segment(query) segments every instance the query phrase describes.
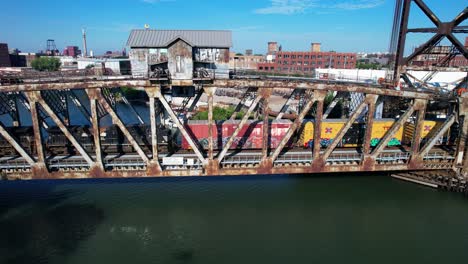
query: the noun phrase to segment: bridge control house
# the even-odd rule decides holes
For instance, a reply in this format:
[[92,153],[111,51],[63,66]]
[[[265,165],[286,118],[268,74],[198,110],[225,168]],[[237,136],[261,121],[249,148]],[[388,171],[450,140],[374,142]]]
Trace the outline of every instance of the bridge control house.
[[210,30],[165,30],[140,29],[131,31],[127,44],[130,50],[129,54],[131,63],[133,77],[149,77],[150,79],[157,80],[169,79],[173,85],[187,86],[192,85],[194,80],[202,80],[225,79],[229,78],[229,51],[232,46],[232,31]]

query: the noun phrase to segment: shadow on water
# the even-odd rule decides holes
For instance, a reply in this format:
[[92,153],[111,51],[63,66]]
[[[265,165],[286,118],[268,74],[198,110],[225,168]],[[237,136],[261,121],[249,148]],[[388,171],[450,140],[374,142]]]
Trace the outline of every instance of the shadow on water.
[[104,211],[92,204],[78,204],[66,203],[66,200],[79,194],[75,191],[59,191],[55,190],[57,183],[44,181],[40,182],[0,182],[0,263],[50,263],[53,257],[58,255],[65,256],[75,251],[81,242],[92,236],[99,225],[104,219]]

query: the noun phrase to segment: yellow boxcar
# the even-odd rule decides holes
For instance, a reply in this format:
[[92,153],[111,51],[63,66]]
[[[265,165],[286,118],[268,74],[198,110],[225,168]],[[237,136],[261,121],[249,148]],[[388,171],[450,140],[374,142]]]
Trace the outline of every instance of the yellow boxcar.
[[[375,119],[374,122],[372,130],[371,139],[371,146],[375,147],[385,135],[388,131],[393,125],[395,121],[396,120],[390,119]],[[404,129],[403,125],[395,134],[391,140],[389,141],[388,146],[398,146],[402,144],[403,134]]]
[[[328,146],[336,137],[347,121],[346,119],[327,119],[322,121],[321,134],[321,145],[324,147]],[[343,147],[354,147],[361,146],[363,142],[365,131],[365,123],[361,122],[355,122],[343,138],[338,146]],[[373,126],[371,138],[371,146],[376,146],[392,126],[396,122],[392,119],[376,119]],[[300,144],[306,148],[310,148],[313,146],[314,132],[314,120],[304,122],[304,125],[300,140]],[[388,146],[396,146],[401,145],[403,134],[403,126],[396,133],[393,138],[389,141]]]
[[[429,136],[435,131],[434,128],[443,124],[444,120],[425,120],[422,128],[421,135],[421,142],[424,144],[426,138]],[[415,124],[411,122],[407,122],[405,125],[404,134],[404,143],[410,146],[414,135],[415,128]]]

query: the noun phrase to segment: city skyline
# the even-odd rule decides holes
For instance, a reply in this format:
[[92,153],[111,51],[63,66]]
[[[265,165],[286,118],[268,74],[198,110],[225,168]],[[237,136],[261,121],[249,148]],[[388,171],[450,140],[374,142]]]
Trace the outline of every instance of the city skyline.
[[[93,50],[97,54],[101,54],[108,50],[122,50],[125,46],[130,30],[143,27],[148,23],[152,29],[224,29],[233,31],[233,51],[242,52],[246,49],[253,49],[255,53],[265,53],[268,41],[276,41],[283,46],[284,50],[308,50],[311,42],[321,42],[324,50],[333,50],[345,52],[384,52],[388,50],[393,14],[394,0],[335,0],[331,1],[309,0],[266,0],[251,2],[242,0],[233,2],[200,0],[123,0],[113,1],[111,5],[104,2],[95,3],[87,0],[83,1],[77,6],[67,5],[68,1],[59,6],[52,1],[28,1],[4,3],[5,18],[7,22],[0,26],[1,35],[0,42],[8,43],[10,48],[18,48],[25,52],[34,52],[45,49],[47,39],[54,39],[59,50],[75,45],[82,48],[81,28],[87,28],[89,50]],[[428,2],[429,7],[436,11],[442,20],[448,20],[458,14],[465,6],[462,1],[450,0],[443,2],[433,0]],[[427,27],[432,25],[417,11],[412,13],[415,23],[413,27]],[[408,39],[409,47],[429,37],[423,35]],[[462,34],[458,39],[464,39]]]

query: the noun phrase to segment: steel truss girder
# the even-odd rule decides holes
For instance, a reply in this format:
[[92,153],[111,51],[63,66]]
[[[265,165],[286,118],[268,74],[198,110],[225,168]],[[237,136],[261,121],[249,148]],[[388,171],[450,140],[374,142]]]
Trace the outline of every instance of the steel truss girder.
[[[432,47],[441,41],[445,37],[453,44],[466,59],[468,59],[468,49],[452,34],[456,33],[459,25],[468,18],[468,8],[466,8],[450,22],[444,23],[440,21],[440,20],[424,2],[423,0],[404,0],[405,2],[404,14],[401,21],[400,36],[397,58],[396,68],[400,66],[406,65],[416,57]],[[408,29],[409,14],[412,2],[414,2],[426,16],[426,17],[430,19],[436,27],[436,29],[430,29],[436,34],[412,53],[412,54],[405,58],[403,58],[406,35],[411,32],[417,33],[422,32],[426,33],[428,29]],[[396,74],[394,78],[400,78]]]
[[366,97],[353,112],[348,120],[340,130],[331,144],[330,144],[322,155],[322,158],[324,162],[326,162],[328,158],[351,127],[352,125],[365,109],[371,102],[375,102],[377,98],[373,95],[367,95]]
[[169,104],[164,97],[164,96],[161,92],[160,87],[157,87],[155,91],[155,95],[159,100],[164,108],[171,118],[173,122],[178,128],[182,135],[188,142],[190,146],[194,151],[198,158],[202,163],[202,164],[207,165],[207,161],[204,156],[202,152],[192,139],[183,125],[177,117],[173,110]]
[[125,125],[117,114],[112,106],[107,100],[100,89],[96,89],[96,93],[98,94],[96,99],[97,99],[99,103],[108,113],[111,117],[113,123],[118,126],[118,127],[122,132],[132,146],[137,152],[144,162],[148,163],[149,161],[148,157],[147,156],[138,144],[134,138],[128,130]]
[[247,121],[250,117],[250,116],[255,109],[262,98],[262,93],[261,95],[261,90],[259,94],[258,92],[257,95],[248,110],[243,117],[241,121],[234,132],[233,133],[222,150],[217,157],[218,162],[221,162],[224,158],[228,151],[232,145],[235,139]]
[[90,156],[83,148],[81,145],[71,133],[66,126],[66,125],[60,118],[53,110],[45,100],[40,93],[35,93],[33,92],[29,95],[31,100],[39,104],[59,128],[66,137],[72,144],[82,156],[89,165],[92,166],[94,165],[94,161]]
[[244,108],[247,101],[247,100],[252,99],[254,99],[258,91],[258,87],[248,87],[246,91],[243,95],[240,101],[237,105],[235,109],[230,118],[230,120],[235,120],[238,113]]
[[392,126],[387,132],[383,138],[381,139],[376,147],[372,152],[370,156],[375,160],[377,157],[383,150],[387,145],[391,139],[395,134],[414,112],[415,110],[415,106],[411,105],[405,112]]
[[26,161],[29,165],[33,166],[35,165],[35,161],[33,159],[24,149],[16,140],[5,128],[1,122],[0,123],[0,135],[15,148],[15,149]]

